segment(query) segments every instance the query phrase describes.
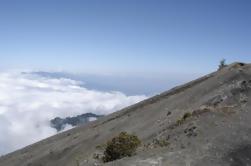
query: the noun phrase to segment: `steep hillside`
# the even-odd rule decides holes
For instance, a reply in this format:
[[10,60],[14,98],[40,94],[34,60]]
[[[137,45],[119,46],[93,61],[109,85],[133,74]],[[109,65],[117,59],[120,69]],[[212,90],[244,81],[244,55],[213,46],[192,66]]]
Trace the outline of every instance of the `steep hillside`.
[[[250,99],[251,95],[251,64],[235,63],[218,71],[191,82],[182,86],[177,87],[161,94],[112,114],[95,121],[49,138],[7,155],[0,158],[0,166],[87,166],[91,165],[130,166],[151,166],[155,165],[172,166],[238,166],[251,165],[251,103]],[[97,159],[104,149],[100,148],[110,139],[122,131],[126,131],[129,133],[133,133],[139,137],[143,143],[135,156],[125,158],[112,162],[104,164]]]

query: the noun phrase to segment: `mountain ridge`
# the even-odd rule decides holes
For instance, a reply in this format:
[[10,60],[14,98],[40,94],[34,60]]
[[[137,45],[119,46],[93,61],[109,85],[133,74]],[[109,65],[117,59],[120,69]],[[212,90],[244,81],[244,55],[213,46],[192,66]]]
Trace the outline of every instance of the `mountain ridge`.
[[99,115],[92,113],[86,113],[84,114],[78,115],[76,116],[63,118],[57,117],[51,120],[50,121],[51,127],[56,129],[58,132],[64,130],[67,125],[69,125],[73,127],[77,126],[82,125],[91,121],[93,120],[91,119],[95,120],[101,117],[103,117],[103,115]]

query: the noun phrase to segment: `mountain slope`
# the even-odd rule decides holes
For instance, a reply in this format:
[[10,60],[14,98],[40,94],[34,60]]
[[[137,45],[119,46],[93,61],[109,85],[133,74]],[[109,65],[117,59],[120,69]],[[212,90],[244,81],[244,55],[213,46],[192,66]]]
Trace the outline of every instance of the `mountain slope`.
[[[218,71],[179,87],[173,89],[112,114],[95,121],[49,138],[7,155],[0,158],[0,166],[86,166],[91,165],[146,166],[150,165],[193,166],[234,166],[251,165],[251,125],[250,121],[251,115],[251,104],[250,100],[251,94],[251,64],[235,63]],[[103,151],[96,147],[102,145],[107,141],[122,131],[137,134],[144,144],[138,150],[137,155],[105,164],[101,163],[93,157]],[[160,142],[168,142],[169,146],[161,146]]]

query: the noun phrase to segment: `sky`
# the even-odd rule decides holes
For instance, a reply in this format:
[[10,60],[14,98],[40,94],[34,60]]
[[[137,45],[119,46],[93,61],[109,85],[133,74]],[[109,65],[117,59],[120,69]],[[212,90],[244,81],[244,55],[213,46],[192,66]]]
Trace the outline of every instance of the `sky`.
[[215,70],[220,60],[224,58],[229,62],[238,61],[251,62],[251,55],[251,27],[251,2],[247,0],[21,0],[0,0],[0,55],[1,61],[0,70],[12,68],[66,71],[82,73],[138,75],[150,75],[170,73],[181,74],[204,74]]
[[[74,116],[89,112],[106,115],[143,100],[151,96],[216,70],[221,59],[225,58],[228,64],[235,61],[251,62],[251,1],[247,0],[21,0],[0,0],[0,134],[0,155],[4,155],[57,133],[55,129],[50,126],[50,120],[56,117]],[[68,125],[67,129],[73,127]]]

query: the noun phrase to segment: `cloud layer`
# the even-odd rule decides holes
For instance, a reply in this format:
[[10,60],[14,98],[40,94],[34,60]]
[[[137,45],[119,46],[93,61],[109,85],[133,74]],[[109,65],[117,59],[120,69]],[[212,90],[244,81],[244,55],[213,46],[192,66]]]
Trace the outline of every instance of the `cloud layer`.
[[87,89],[83,85],[83,83],[74,80],[62,78],[50,78],[32,74],[28,74],[17,72],[1,72],[0,77],[0,154],[5,154],[40,140],[56,133],[56,130],[50,127],[49,120],[59,116],[61,117],[74,116],[85,113],[90,112],[98,114],[108,114],[127,106],[142,100],[146,98],[146,96],[128,96],[120,92],[105,92]]

